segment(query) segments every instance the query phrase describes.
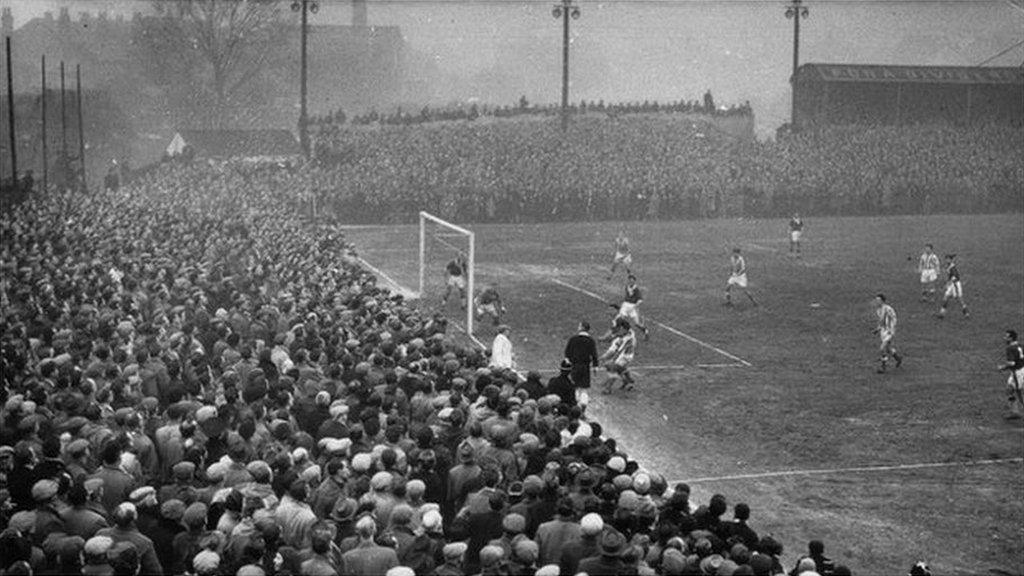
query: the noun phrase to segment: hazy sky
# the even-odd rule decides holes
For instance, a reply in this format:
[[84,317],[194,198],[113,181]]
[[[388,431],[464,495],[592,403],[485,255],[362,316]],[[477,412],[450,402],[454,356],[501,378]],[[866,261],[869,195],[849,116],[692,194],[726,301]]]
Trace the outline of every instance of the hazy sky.
[[[784,17],[785,2],[770,0],[577,0],[583,17],[572,22],[572,99],[639,100],[697,99],[708,88],[722,104],[752,101],[762,134],[788,119],[793,22]],[[374,25],[398,25],[413,49],[431,59],[453,80],[437,87],[432,100],[479,98],[485,102],[512,103],[521,93],[538,102],[557,102],[560,96],[561,24],[551,16],[552,1],[369,0],[369,22]],[[977,65],[1024,38],[1024,8],[1008,0],[807,0],[811,15],[801,25],[801,62],[825,62],[942,65]],[[66,4],[74,12],[107,10],[113,13],[148,9],[152,0],[6,0],[15,10],[16,23]],[[348,1],[320,0],[321,11],[311,19],[315,23],[348,23],[351,13]],[[1024,47],[1019,46],[988,64],[1017,66],[1024,62]]]

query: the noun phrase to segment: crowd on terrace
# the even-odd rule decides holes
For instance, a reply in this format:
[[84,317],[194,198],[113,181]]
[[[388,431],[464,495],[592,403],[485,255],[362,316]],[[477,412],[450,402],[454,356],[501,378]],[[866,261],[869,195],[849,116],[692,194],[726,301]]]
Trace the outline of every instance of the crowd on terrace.
[[293,193],[296,171],[272,166],[169,164],[118,190],[38,195],[0,216],[0,372],[3,380],[0,437],[0,569],[4,574],[292,574],[325,575],[589,574],[702,575],[851,574],[828,559],[819,541],[794,565],[782,566],[783,542],[757,533],[759,505],[717,493],[707,502],[692,502],[687,484],[669,485],[659,472],[646,469],[587,416],[564,372],[545,386],[537,375],[490,369],[485,355],[450,338],[444,318],[423,311],[383,289],[352,259],[352,249],[332,222],[307,222]]
[[426,209],[452,220],[486,222],[704,218],[709,217],[777,217],[797,210],[806,215],[845,215],[967,212],[1020,210],[1019,190],[1024,186],[1024,141],[1020,127],[1003,125],[957,126],[841,126],[781,135],[773,141],[742,140],[722,133],[709,124],[679,115],[634,115],[617,118],[573,117],[568,133],[561,132],[557,118],[539,122],[455,123],[438,126],[357,128],[334,125],[321,126],[314,137],[318,167],[309,173],[308,189],[324,204],[351,218],[376,222],[413,220],[418,209]]

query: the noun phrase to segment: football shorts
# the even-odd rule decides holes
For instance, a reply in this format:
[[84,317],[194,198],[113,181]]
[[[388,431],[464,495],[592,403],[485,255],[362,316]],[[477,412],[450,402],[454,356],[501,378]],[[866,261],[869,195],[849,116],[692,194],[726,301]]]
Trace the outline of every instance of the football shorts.
[[626,318],[635,324],[640,324],[640,318],[637,304],[627,302],[623,302],[620,306],[618,313],[618,317]]
[[447,281],[447,286],[459,289],[460,290],[465,290],[466,282],[464,276],[453,276],[449,275]]
[[934,282],[938,279],[938,271],[934,269],[925,269],[920,272],[920,281],[922,284],[926,284]]
[[632,260],[631,253],[616,252],[612,261],[617,264],[632,265]]
[[747,276],[744,272],[743,274],[732,274],[728,280],[727,285],[732,286],[737,286],[741,288],[747,288],[748,282]]
[[944,296],[946,298],[962,298],[962,286],[961,282],[957,281],[953,281],[947,283]]

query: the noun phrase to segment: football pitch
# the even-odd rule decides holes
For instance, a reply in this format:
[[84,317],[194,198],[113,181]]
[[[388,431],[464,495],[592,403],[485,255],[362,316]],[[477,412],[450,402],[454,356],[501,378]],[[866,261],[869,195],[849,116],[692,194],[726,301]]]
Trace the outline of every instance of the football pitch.
[[[742,500],[752,506],[751,525],[761,534],[772,534],[787,545],[783,560],[789,569],[811,538],[823,539],[827,554],[861,574],[904,574],[915,560],[923,560],[941,574],[1024,573],[1024,427],[1020,421],[1005,421],[1004,372],[998,372],[1006,328],[1024,332],[1024,217],[1012,215],[807,219],[801,259],[790,257],[785,220],[740,220],[513,225],[459,224],[476,232],[476,286],[495,284],[505,301],[518,368],[552,371],[579,319],[588,319],[599,334],[605,330],[615,311],[607,303],[621,301],[625,273],[607,280],[615,236],[621,226],[628,234],[644,300],[641,309],[651,327],[650,341],[639,341],[636,358],[637,390],[606,395],[594,389],[589,412],[645,467],[692,486],[694,503],[706,503],[713,493],[723,493],[731,506]],[[346,230],[361,257],[397,284],[416,291],[418,285],[417,226],[381,226]],[[944,321],[936,318],[938,302],[921,303],[916,261],[925,242],[934,243],[937,254],[958,253],[969,319],[954,305]],[[871,297],[883,291],[899,315],[896,343],[907,357],[902,368],[876,375],[877,341]],[[758,308],[734,294],[735,308],[721,307],[732,247],[742,248]],[[444,263],[455,254],[442,240],[431,247],[423,307],[440,307]],[[474,332],[487,345],[495,331],[485,323]],[[451,318],[462,318],[456,302],[445,309]]]

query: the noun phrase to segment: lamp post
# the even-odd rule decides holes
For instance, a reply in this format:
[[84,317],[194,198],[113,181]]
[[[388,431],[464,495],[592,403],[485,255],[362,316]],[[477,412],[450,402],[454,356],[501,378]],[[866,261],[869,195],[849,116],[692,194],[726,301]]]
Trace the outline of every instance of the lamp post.
[[793,67],[791,79],[791,85],[792,95],[791,100],[792,104],[791,113],[791,127],[796,128],[797,100],[797,88],[796,84],[797,78],[797,71],[799,64],[799,42],[800,20],[808,17],[809,11],[807,7],[803,5],[803,0],[792,0],[790,5],[786,8],[785,15],[788,19],[792,19],[794,23],[793,54]]
[[568,116],[569,112],[568,107],[569,77],[569,42],[570,18],[577,19],[581,16],[581,12],[579,8],[573,5],[573,0],[561,0],[561,3],[555,5],[552,11],[553,18],[561,18],[563,22],[563,63],[562,86],[561,119],[561,123],[563,132],[567,130],[568,126]]
[[301,13],[301,26],[300,41],[301,45],[300,68],[300,104],[299,133],[300,145],[306,157],[310,157],[310,146],[308,133],[307,96],[307,46],[308,24],[308,12],[317,13],[319,9],[318,0],[294,0],[290,6],[293,11]]

